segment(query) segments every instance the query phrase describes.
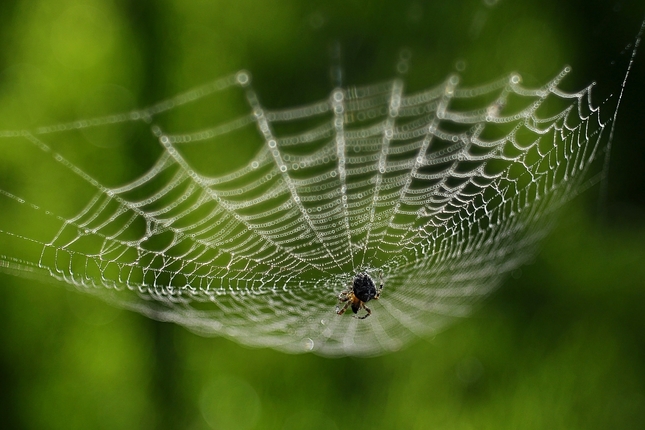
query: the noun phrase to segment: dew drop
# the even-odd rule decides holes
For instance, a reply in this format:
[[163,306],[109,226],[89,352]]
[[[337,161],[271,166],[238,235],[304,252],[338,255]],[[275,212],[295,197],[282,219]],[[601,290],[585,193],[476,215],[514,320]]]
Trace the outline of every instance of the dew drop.
[[310,338],[305,338],[303,342],[303,347],[305,351],[311,351],[313,350],[315,345],[314,341]]
[[249,83],[250,79],[250,78],[249,74],[245,71],[241,71],[237,73],[236,77],[236,81],[241,85],[245,85]]

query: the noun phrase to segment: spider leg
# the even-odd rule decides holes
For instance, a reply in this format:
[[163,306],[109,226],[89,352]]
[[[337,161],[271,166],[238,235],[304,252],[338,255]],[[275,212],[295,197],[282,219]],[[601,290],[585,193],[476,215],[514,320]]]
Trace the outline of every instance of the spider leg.
[[371,311],[368,307],[363,304],[362,307],[367,313],[364,315],[360,317],[356,315],[354,315],[354,318],[361,319],[365,319],[370,316],[372,312]]
[[349,291],[343,291],[338,295],[338,299],[340,303],[349,301],[351,297],[349,293]]
[[351,303],[347,297],[344,301],[346,302],[342,309],[337,305],[336,307],[336,311],[337,315],[343,315]]

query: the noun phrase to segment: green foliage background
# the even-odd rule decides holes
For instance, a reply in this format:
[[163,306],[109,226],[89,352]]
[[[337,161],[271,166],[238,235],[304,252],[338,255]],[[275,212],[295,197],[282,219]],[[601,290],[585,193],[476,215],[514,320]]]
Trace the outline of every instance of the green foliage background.
[[[177,326],[155,322],[60,287],[0,273],[0,415],[3,428],[30,429],[298,429],[410,428],[415,429],[574,429],[641,428],[645,418],[645,172],[645,147],[641,128],[645,110],[645,52],[636,59],[618,119],[610,167],[609,196],[597,209],[598,189],[592,189],[571,205],[533,263],[516,272],[503,288],[485,301],[476,313],[433,339],[421,340],[399,352],[381,357],[329,359],[245,348],[227,339],[198,337]],[[291,106],[326,97],[331,89],[331,47],[340,46],[344,85],[366,84],[393,77],[399,50],[406,47],[413,53],[406,92],[440,83],[463,60],[463,81],[474,85],[519,70],[527,85],[543,83],[569,63],[574,69],[564,86],[577,90],[594,80],[616,92],[626,68],[625,46],[633,41],[645,13],[642,2],[567,1],[515,2],[501,0],[444,2],[335,0],[324,2],[289,0],[189,1],[175,0],[3,0],[0,15],[0,130],[30,128],[143,106],[243,68],[252,72],[256,90],[267,107]],[[135,176],[151,164],[161,149],[132,132],[116,143],[114,158],[104,159],[107,149],[89,144],[68,151],[71,159],[110,185]],[[19,147],[0,141],[0,189],[10,189],[34,182],[43,182],[38,203],[54,205],[74,198],[75,191],[48,177],[48,171],[28,158]],[[210,164],[240,161],[240,153],[222,151],[203,155]],[[232,101],[208,107],[218,113],[248,109]],[[2,241],[1,254],[13,253]]]

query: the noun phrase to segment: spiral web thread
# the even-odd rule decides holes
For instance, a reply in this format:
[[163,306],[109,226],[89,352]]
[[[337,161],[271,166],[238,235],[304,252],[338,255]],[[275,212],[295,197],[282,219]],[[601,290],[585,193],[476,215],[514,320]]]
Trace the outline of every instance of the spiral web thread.
[[[76,217],[62,217],[5,190],[0,191],[4,204],[18,204],[40,214],[58,232],[45,240],[1,226],[2,234],[39,250],[33,259],[2,254],[0,264],[5,271],[46,276],[159,320],[175,322],[201,334],[226,336],[247,345],[271,347],[290,352],[314,351],[323,355],[370,355],[396,350],[418,336],[429,337],[455,319],[466,316],[476,302],[499,286],[505,275],[533,257],[537,242],[547,233],[554,210],[599,179],[592,165],[605,154],[607,123],[591,100],[591,86],[573,94],[558,89],[569,68],[538,89],[524,88],[517,73],[479,87],[461,88],[457,76],[449,76],[441,86],[407,95],[401,79],[370,86],[334,90],[327,100],[292,109],[272,110],[263,106],[251,85],[249,74],[243,71],[142,110],[26,131],[4,131],[2,138],[32,143],[96,192]],[[113,127],[128,122],[146,123],[164,151],[147,174],[119,187],[106,187],[74,163],[52,149],[47,140],[77,129]],[[188,145],[218,139],[249,128],[258,137],[261,148],[245,166],[227,175],[209,176],[197,171],[182,150]],[[248,114],[204,129],[167,133],[158,118],[181,107],[218,96],[225,91],[242,91],[248,103]],[[349,284],[356,273],[365,271],[376,280],[381,272],[385,283],[381,300],[368,303],[374,314],[363,321],[335,314],[336,296]],[[289,134],[276,131],[283,125],[300,125],[301,131]]]

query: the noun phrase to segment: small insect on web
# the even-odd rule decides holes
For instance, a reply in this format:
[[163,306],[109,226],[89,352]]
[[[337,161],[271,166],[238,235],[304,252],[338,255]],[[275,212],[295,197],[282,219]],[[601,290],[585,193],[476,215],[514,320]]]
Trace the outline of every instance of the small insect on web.
[[[468,315],[473,305],[501,284],[505,275],[532,258],[537,243],[546,235],[556,209],[597,180],[593,166],[606,149],[608,120],[592,102],[591,87],[569,94],[558,87],[568,68],[537,89],[524,87],[517,73],[481,86],[462,88],[456,75],[427,90],[406,94],[403,79],[361,87],[335,89],[327,99],[290,109],[274,110],[263,106],[247,72],[240,72],[141,110],[27,130],[1,132],[3,141],[21,145],[35,157],[71,176],[84,207],[72,211],[24,201],[17,190],[0,190],[5,212],[0,230],[15,255],[0,255],[2,270],[52,279],[157,319],[175,322],[201,334],[226,336],[247,345],[266,346],[289,352],[313,351],[323,355],[367,355],[396,350],[417,337],[432,335],[455,319]],[[146,172],[113,186],[97,178],[97,166],[85,165],[64,145],[93,130],[113,131],[127,123],[142,126],[162,151]],[[253,155],[225,173],[205,171],[194,148],[204,144],[222,157],[230,156],[226,143],[241,144],[241,135],[257,144]],[[202,114],[203,122],[177,121],[231,93],[242,94],[247,104],[244,113],[220,122]],[[21,229],[12,219],[36,220],[42,230]],[[373,312],[365,303],[379,298],[386,283],[385,293]],[[338,318],[349,306],[359,318]],[[337,298],[344,307],[333,310]]]

